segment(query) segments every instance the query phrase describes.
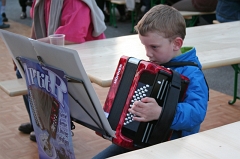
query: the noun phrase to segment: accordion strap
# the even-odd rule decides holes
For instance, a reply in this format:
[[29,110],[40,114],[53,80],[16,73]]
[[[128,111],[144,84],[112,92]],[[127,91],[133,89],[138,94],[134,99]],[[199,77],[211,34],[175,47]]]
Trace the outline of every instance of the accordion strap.
[[197,63],[189,61],[178,61],[174,62],[168,62],[164,64],[162,64],[163,66],[168,67],[173,67],[188,66],[194,66],[199,67]]
[[[200,69],[197,63],[190,61],[176,61],[174,62],[168,62],[164,64],[162,64],[162,66],[167,67],[174,67],[189,66],[195,66],[199,68]],[[206,79],[204,75],[204,79],[208,88],[209,91],[209,87]],[[209,100],[209,93],[208,95],[208,102]]]
[[172,79],[171,83],[166,100],[166,104],[163,105],[162,111],[158,120],[152,132],[148,141],[148,144],[152,145],[155,144],[162,142],[167,141],[169,136],[168,135],[170,131],[170,127],[174,118],[178,101],[180,93],[181,87],[181,79],[180,74],[173,70],[172,71]]

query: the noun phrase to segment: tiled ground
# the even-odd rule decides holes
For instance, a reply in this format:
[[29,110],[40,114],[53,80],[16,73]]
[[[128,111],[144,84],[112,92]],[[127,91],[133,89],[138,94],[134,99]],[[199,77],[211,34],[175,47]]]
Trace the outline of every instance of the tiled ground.
[[[0,159],[12,159],[16,158],[21,159],[32,159],[38,158],[37,145],[33,142],[29,140],[29,135],[21,134],[17,129],[20,124],[29,121],[23,102],[22,97],[10,97],[0,90],[0,155]],[[222,93],[212,90],[210,90],[210,97],[209,106],[206,118],[201,127],[201,131],[207,130],[213,128],[230,123],[240,120],[240,101],[238,101],[232,106],[227,104],[228,100],[232,99],[231,96],[226,95]],[[86,159],[90,158],[106,147],[110,144],[110,142],[96,135],[95,132],[80,125],[76,124],[76,129],[72,132],[74,132],[73,142],[75,154],[77,159]],[[11,79],[15,79],[15,73],[13,70],[13,66],[11,58],[6,47],[0,39],[0,81]],[[30,28],[24,25],[10,21],[11,27],[7,30],[13,32],[27,36],[30,34]],[[96,91],[102,104],[104,103],[108,89],[109,88],[102,88],[96,85],[93,85]]]

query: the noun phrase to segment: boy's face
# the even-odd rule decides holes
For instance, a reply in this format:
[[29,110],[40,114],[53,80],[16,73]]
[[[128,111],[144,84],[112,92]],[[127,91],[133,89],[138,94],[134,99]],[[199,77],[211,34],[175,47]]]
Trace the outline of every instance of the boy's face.
[[161,64],[168,62],[174,57],[181,53],[180,50],[181,49],[177,50],[174,43],[174,41],[173,39],[171,43],[170,40],[166,38],[164,38],[164,36],[159,33],[155,32],[148,32],[145,36],[141,36],[139,33],[139,37],[140,39],[142,44],[145,46],[146,54],[149,58],[149,60],[156,63]]

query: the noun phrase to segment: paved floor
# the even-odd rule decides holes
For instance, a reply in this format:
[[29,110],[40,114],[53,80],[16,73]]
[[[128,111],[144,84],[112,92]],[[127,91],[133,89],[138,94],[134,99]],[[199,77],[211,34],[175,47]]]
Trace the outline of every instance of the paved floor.
[[[24,159],[29,159],[38,158],[37,144],[29,140],[29,135],[20,133],[17,129],[20,124],[29,121],[27,113],[21,96],[15,97],[10,97],[0,89],[0,159],[11,159],[15,158]],[[210,91],[210,98],[208,111],[205,119],[201,127],[201,131],[207,130],[240,120],[240,101],[237,101],[234,106],[229,106],[227,102],[231,97],[225,94],[211,90]],[[110,144],[110,141],[103,139],[95,134],[95,132],[76,123],[75,127],[73,140],[74,152],[77,159],[89,159]],[[27,36],[29,34],[31,22],[31,18],[24,20],[20,20],[19,17],[21,11],[16,0],[7,0],[8,10],[7,14],[10,19],[11,28],[7,29],[9,31]],[[232,86],[232,79],[229,78],[233,75],[232,67],[222,67],[224,68],[211,69],[204,71],[209,82],[210,87],[213,88],[214,84],[218,84],[215,90],[220,89],[229,89],[231,96],[231,88],[226,85]],[[13,70],[13,66],[11,57],[1,39],[0,41],[0,81],[16,78],[15,73]],[[129,34],[129,27],[127,27],[128,23],[119,24],[119,28],[108,27],[106,34],[108,37],[112,35],[119,36]],[[98,95],[102,105],[104,103],[108,89],[93,85]],[[13,22],[14,21],[26,23],[24,26]]]
[[[234,72],[231,66],[225,66],[227,67],[222,67],[211,69],[205,70],[203,71],[205,75],[208,82],[210,88],[217,91],[230,95],[233,95],[233,90]],[[19,18],[21,13],[21,8],[17,0],[7,0],[6,11],[7,17],[12,20],[26,25],[31,26],[32,21],[28,14],[28,18],[23,20]],[[127,35],[133,34],[131,32],[131,23],[132,22],[128,21],[126,22],[117,22],[118,27],[117,28],[110,26],[107,25],[107,28],[105,32],[106,37],[109,38]],[[207,24],[201,19],[200,18],[200,23],[203,24]],[[240,96],[240,87],[238,87],[238,93]],[[27,8],[28,12],[29,12],[30,7]],[[238,83],[240,83],[240,79],[238,79]]]

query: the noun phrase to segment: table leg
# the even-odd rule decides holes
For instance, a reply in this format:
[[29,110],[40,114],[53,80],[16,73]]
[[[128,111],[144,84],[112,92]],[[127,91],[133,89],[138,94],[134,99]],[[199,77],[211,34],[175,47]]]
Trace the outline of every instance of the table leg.
[[233,100],[230,100],[228,103],[228,104],[233,105],[236,101],[236,99],[240,99],[240,97],[237,96],[238,81],[238,74],[240,74],[240,68],[238,64],[236,64],[232,65],[232,66],[235,72],[234,83],[234,91]]
[[116,13],[115,12],[116,4],[114,4],[110,2],[110,25],[112,25],[116,28],[117,27],[116,22]]
[[131,20],[132,26],[131,33],[134,33],[134,27],[136,23],[136,17],[137,19],[136,15],[136,11],[134,10],[132,11],[131,12]]

